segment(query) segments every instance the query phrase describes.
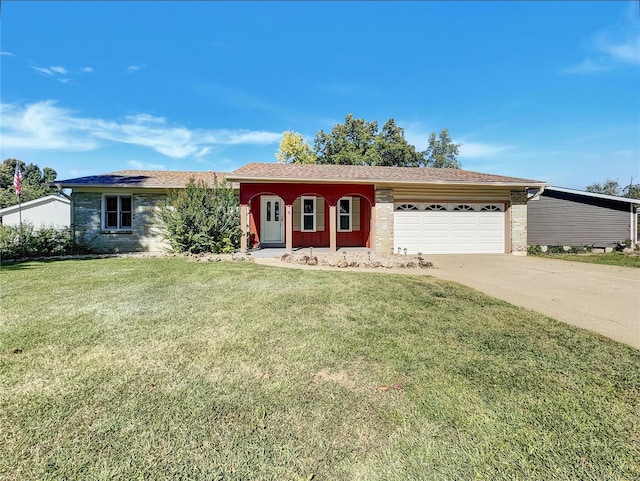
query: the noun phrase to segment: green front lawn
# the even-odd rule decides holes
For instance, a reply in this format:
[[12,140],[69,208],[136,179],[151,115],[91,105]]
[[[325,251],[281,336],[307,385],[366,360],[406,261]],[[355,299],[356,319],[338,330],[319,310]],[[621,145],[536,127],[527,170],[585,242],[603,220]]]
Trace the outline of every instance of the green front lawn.
[[633,267],[640,268],[640,253],[636,252],[624,253],[626,252],[612,252],[610,253],[588,253],[570,254],[572,253],[563,254],[551,253],[537,254],[538,257],[571,261],[609,265],[624,267]]
[[0,479],[46,479],[368,480],[619,480],[640,478],[640,351],[488,297],[465,287],[427,277],[283,269],[244,263],[197,263],[181,258],[33,262],[1,267],[0,283]]

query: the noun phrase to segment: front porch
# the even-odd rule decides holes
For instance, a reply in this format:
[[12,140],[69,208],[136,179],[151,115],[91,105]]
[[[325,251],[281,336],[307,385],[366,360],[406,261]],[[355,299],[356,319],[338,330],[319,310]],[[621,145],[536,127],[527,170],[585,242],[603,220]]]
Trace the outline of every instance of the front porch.
[[309,247],[327,249],[330,253],[345,247],[370,248],[375,231],[374,218],[375,202],[373,185],[344,184],[240,183],[240,194],[241,225],[243,233],[240,246],[243,252],[257,248],[280,248],[289,253],[296,249]]

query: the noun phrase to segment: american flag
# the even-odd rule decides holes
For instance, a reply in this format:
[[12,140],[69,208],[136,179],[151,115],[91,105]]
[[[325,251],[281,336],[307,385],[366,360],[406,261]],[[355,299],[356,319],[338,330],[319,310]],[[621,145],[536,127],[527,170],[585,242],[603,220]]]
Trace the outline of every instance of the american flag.
[[13,186],[17,195],[20,195],[21,190],[22,174],[21,170],[20,169],[19,163],[16,163],[16,166],[13,181]]

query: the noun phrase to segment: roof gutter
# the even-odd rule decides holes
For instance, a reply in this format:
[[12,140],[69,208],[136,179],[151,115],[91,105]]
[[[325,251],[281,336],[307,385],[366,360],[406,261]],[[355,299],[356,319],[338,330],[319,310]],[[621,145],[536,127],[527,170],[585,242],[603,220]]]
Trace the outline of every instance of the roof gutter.
[[360,184],[404,184],[437,185],[486,186],[531,187],[536,187],[543,188],[549,184],[543,183],[539,183],[531,184],[497,181],[480,182],[476,181],[443,180],[420,181],[422,180],[386,179],[352,179],[338,178],[292,178],[270,177],[241,177],[227,176],[228,179],[234,182],[277,183],[337,183]]

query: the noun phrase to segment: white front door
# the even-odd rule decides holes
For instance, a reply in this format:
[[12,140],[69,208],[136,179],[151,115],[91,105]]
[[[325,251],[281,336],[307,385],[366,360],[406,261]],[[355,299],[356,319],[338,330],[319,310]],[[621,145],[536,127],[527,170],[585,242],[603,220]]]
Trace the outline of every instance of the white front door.
[[280,197],[274,196],[261,196],[261,223],[260,242],[263,244],[276,244],[284,242],[284,202]]

